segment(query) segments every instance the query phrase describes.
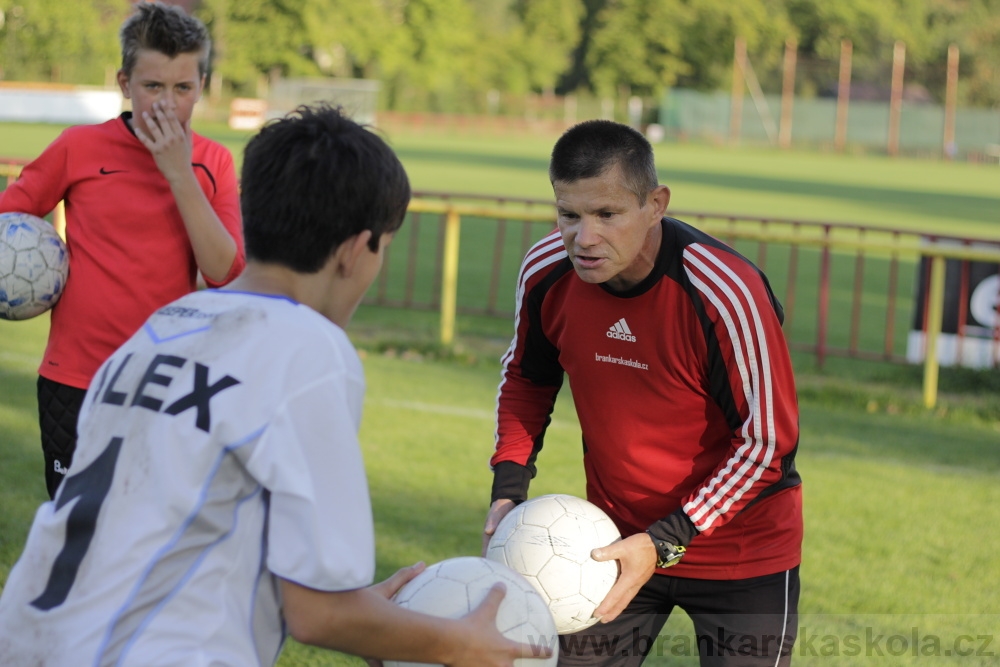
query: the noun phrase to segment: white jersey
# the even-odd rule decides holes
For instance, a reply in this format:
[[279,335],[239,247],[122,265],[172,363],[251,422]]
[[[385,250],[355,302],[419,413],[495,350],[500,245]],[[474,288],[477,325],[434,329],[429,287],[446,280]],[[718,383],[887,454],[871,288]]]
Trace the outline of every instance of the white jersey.
[[79,440],[72,467],[54,500],[39,508],[25,547],[0,598],[0,665],[91,666],[131,665],[238,666],[274,664],[285,636],[276,576],[322,591],[351,590],[370,584],[374,576],[374,536],[368,489],[357,437],[364,392],[363,368],[344,332],[311,309],[286,299],[234,292],[205,291],[187,296],[160,310],[100,368],[87,394],[80,419]]

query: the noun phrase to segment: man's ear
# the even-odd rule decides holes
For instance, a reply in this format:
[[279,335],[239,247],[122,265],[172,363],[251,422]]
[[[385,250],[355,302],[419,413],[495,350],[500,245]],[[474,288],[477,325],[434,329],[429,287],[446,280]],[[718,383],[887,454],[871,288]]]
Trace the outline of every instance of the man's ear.
[[372,235],[372,230],[363,230],[363,231],[345,240],[337,249],[336,254],[338,261],[338,272],[341,276],[346,278],[350,277],[357,265],[358,260],[365,252],[372,252],[368,245]]
[[647,202],[653,205],[655,214],[657,219],[662,218],[666,213],[669,204],[671,193],[669,187],[661,184],[652,190],[648,195]]

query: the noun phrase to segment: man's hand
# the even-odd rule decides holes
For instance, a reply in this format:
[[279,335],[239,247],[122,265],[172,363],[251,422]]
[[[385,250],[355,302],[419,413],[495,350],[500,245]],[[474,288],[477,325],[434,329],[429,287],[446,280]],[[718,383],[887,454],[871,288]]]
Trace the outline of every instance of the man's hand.
[[138,123],[133,123],[133,128],[137,137],[151,153],[160,171],[169,182],[173,183],[192,171],[191,162],[193,140],[189,123],[186,126],[180,122],[173,109],[160,102],[155,102],[152,114],[144,112],[143,119],[147,132],[142,131]]
[[645,533],[639,533],[601,548],[595,549],[590,553],[593,559],[599,561],[618,560],[620,565],[620,574],[618,579],[594,613],[602,622],[609,622],[617,618],[642,587],[653,575],[657,560],[657,552],[650,536]]
[[514,501],[507,499],[499,499],[492,504],[486,519],[483,531],[482,542],[482,550],[481,555],[485,557],[490,540],[500,522],[515,506]]

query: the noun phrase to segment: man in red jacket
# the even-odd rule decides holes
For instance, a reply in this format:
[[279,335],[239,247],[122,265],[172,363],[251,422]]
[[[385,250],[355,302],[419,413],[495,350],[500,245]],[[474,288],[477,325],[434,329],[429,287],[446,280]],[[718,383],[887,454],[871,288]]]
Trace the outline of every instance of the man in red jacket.
[[97,368],[158,308],[194,290],[199,270],[209,286],[218,287],[234,279],[245,265],[238,188],[232,156],[224,146],[192,133],[190,123],[193,107],[202,92],[211,44],[204,24],[175,7],[153,2],[140,2],[121,28],[122,66],[117,78],[124,97],[131,100],[133,110],[103,124],[68,128],[0,194],[0,212],[18,211],[45,217],[60,200],[65,200],[70,272],[63,295],[52,310],[49,339],[39,371],[38,401],[47,490],[52,498],[70,466],[77,436],[77,421],[85,392]]
[[561,637],[561,665],[639,665],[656,646],[656,638],[674,606],[684,609],[693,620],[702,665],[788,665],[796,631],[802,534],[801,485],[793,462],[800,433],[793,372],[781,326],[783,312],[765,277],[752,263],[715,238],[665,214],[671,191],[658,182],[651,146],[640,133],[624,125],[598,119],[570,128],[554,146],[550,166],[559,227],[529,250],[520,270],[514,340],[505,356],[499,390],[492,504],[484,529],[484,545],[505,513],[525,498],[558,391],[567,375],[581,426],[588,499],[606,511],[619,527],[624,540],[594,551],[594,559],[620,561],[621,577],[594,614],[603,621],[580,633]]

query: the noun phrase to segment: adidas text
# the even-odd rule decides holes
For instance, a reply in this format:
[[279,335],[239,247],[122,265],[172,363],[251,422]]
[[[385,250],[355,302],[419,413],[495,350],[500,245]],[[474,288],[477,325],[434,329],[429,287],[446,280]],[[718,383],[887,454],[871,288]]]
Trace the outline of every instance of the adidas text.
[[607,337],[627,341],[632,342],[636,342],[636,338],[634,335],[621,333],[613,330],[610,330],[606,333]]

